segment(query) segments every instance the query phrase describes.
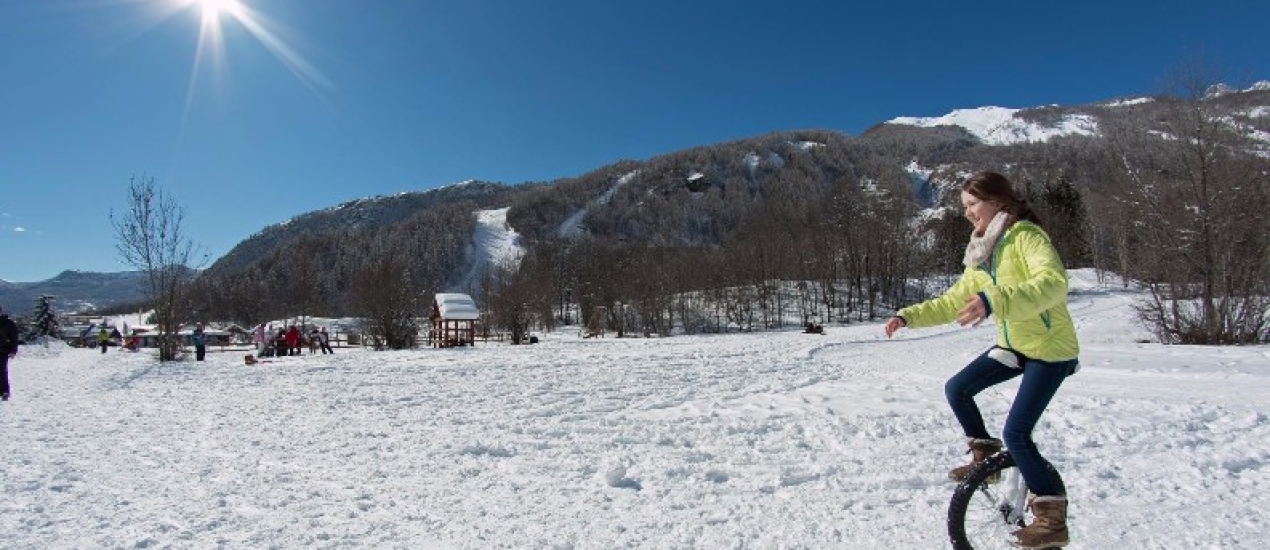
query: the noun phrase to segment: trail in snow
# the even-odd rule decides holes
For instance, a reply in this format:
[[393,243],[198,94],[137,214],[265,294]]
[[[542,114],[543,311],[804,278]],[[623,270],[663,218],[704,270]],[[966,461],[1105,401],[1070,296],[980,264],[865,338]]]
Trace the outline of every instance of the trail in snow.
[[455,291],[465,291],[474,286],[481,275],[494,268],[504,267],[514,269],[526,251],[520,237],[507,223],[507,214],[510,208],[478,211],[476,228],[473,237],[473,248],[470,253],[471,263],[466,275],[462,278]]

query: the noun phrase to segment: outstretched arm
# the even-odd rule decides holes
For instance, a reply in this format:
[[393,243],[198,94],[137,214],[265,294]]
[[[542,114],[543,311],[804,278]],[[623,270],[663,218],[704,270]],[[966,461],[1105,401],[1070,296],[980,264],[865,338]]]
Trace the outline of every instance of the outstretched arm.
[[893,334],[901,328],[907,325],[904,318],[899,316],[892,316],[883,326],[884,333],[887,338],[891,338]]

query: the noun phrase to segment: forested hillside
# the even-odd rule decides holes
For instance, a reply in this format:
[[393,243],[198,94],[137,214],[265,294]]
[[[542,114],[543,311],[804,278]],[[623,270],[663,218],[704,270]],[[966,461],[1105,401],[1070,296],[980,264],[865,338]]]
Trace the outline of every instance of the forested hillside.
[[[787,131],[690,149],[640,161],[622,160],[574,178],[511,185],[471,182],[429,191],[355,201],[261,230],[207,270],[195,296],[212,297],[192,304],[200,316],[248,322],[291,315],[355,316],[365,309],[370,288],[398,285],[421,297],[444,289],[471,292],[484,304],[515,304],[492,318],[512,325],[527,317],[539,324],[586,322],[598,311],[604,325],[623,332],[658,334],[780,326],[793,322],[845,322],[878,316],[929,291],[908,284],[914,277],[956,273],[970,227],[961,217],[956,187],[968,174],[984,169],[1003,172],[1025,191],[1070,267],[1099,267],[1162,284],[1161,303],[1202,286],[1200,300],[1264,295],[1270,232],[1263,213],[1270,202],[1270,85],[1263,83],[1246,90],[1205,87],[1170,96],[1118,99],[1089,105],[1013,110],[987,108],[934,119],[901,119],[877,125],[858,137],[825,130]],[[510,207],[508,222],[523,238],[528,251],[520,265],[505,266],[466,288],[456,288],[472,257],[471,242],[477,210]],[[1241,325],[1236,333],[1257,329],[1199,307],[1198,323]],[[1232,276],[1215,280],[1213,265],[1225,265]]]

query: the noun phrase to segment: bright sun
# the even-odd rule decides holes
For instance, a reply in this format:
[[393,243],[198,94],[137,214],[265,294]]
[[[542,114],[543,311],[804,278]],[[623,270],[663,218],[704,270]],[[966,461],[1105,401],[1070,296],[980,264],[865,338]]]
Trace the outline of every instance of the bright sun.
[[291,73],[307,86],[315,91],[319,88],[331,89],[334,85],[288,44],[272,27],[268,18],[252,8],[252,0],[113,0],[119,2],[142,2],[164,6],[164,12],[169,16],[178,12],[197,9],[201,16],[190,79],[186,94],[186,117],[192,103],[195,89],[205,61],[210,61],[213,71],[219,74],[225,65],[225,41],[231,37],[242,39],[242,33],[225,34],[223,27],[229,23],[242,30],[267,50]]
[[213,20],[217,19],[222,13],[232,13],[238,6],[237,0],[194,0],[194,3],[200,7],[203,15],[204,19]]

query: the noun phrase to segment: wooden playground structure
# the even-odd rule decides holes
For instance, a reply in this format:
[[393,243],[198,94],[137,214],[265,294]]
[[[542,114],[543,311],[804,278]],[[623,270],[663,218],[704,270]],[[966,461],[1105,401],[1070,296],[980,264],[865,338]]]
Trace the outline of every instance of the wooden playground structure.
[[479,311],[471,297],[467,294],[451,293],[437,293],[429,319],[431,323],[428,340],[431,346],[440,348],[470,346],[475,345],[476,325],[480,317]]

